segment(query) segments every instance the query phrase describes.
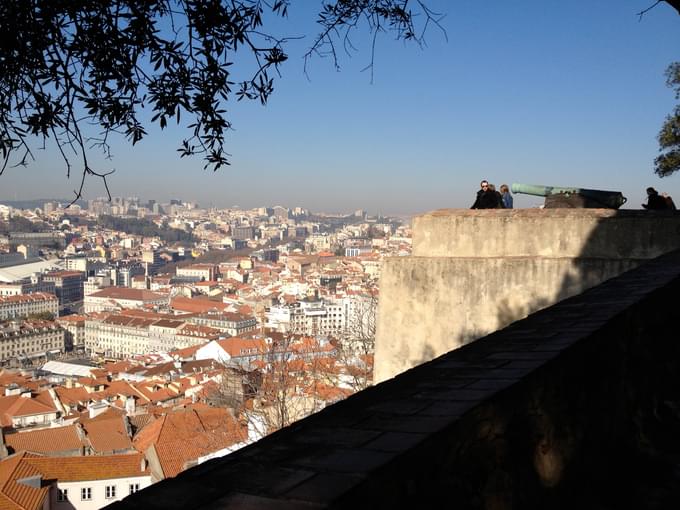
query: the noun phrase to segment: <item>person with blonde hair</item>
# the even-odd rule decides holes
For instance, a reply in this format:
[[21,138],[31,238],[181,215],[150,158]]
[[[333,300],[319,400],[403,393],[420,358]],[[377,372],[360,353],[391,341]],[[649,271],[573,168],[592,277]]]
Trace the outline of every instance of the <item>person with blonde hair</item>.
[[508,208],[509,209],[513,208],[513,198],[510,193],[509,188],[507,184],[501,184],[500,189],[501,197],[504,208]]

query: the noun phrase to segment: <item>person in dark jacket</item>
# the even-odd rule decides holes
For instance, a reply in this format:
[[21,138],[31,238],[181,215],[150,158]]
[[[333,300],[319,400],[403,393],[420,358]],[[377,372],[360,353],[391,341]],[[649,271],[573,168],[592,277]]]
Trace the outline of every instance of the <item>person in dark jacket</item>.
[[503,208],[505,207],[503,201],[502,195],[500,191],[496,190],[495,185],[491,183],[489,183],[489,188],[492,192],[496,194],[497,202],[498,205],[495,207],[499,208]]
[[667,207],[667,209],[675,211],[677,208],[672,198],[668,193],[665,192],[661,194],[662,198],[666,201]]
[[498,194],[490,189],[488,181],[484,180],[480,182],[480,189],[477,193],[476,199],[474,203],[471,207],[471,209],[488,209],[497,208],[500,206],[499,201]]
[[669,209],[668,205],[664,197],[660,196],[656,190],[652,187],[648,187],[646,191],[648,196],[647,204],[642,204],[642,207],[648,210],[665,210]]

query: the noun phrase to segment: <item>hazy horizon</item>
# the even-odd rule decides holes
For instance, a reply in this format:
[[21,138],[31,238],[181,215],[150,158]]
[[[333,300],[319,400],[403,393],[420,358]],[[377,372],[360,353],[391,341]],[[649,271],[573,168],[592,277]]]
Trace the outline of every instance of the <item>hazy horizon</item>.
[[[623,191],[628,200],[625,208],[640,208],[648,185],[680,198],[678,175],[661,180],[653,174],[653,161],[658,153],[657,132],[676,103],[673,91],[665,86],[664,69],[676,59],[680,41],[680,16],[663,2],[639,19],[637,13],[650,6],[648,0],[606,1],[593,4],[561,3],[546,7],[545,1],[527,0],[519,4],[436,0],[427,3],[447,17],[442,21],[449,41],[433,26],[428,31],[426,49],[394,42],[388,34],[377,40],[373,85],[369,72],[361,72],[371,56],[366,36],[354,40],[361,52],[349,58],[341,55],[342,72],[336,72],[329,60],[314,59],[305,78],[301,57],[316,32],[312,3],[292,5],[289,20],[273,25],[288,35],[307,34],[308,38],[290,42],[289,55],[268,104],[230,102],[226,105],[235,129],[226,136],[232,165],[215,172],[203,170],[200,158],[180,159],[176,152],[182,133],[174,126],[162,131],[152,127],[147,138],[133,148],[114,141],[112,161],[90,154],[96,169],[117,171],[108,179],[111,195],[153,198],[161,202],[174,198],[220,207],[300,206],[316,212],[349,212],[364,208],[369,214],[410,215],[438,208],[471,206],[481,178],[499,184],[517,182]],[[0,178],[0,201],[72,196],[79,183],[77,168],[69,181],[64,164],[54,148],[36,151],[37,160],[25,168],[7,168]],[[106,196],[103,184],[92,177],[85,184],[83,200]],[[539,197],[515,196],[516,207],[529,207],[542,202]]]

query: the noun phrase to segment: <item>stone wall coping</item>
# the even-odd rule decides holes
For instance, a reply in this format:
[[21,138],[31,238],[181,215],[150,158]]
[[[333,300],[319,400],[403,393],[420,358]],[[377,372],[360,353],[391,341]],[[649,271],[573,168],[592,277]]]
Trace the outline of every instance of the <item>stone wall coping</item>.
[[577,217],[590,218],[610,218],[619,217],[628,218],[651,217],[672,217],[680,215],[680,211],[650,211],[642,209],[618,209],[572,208],[526,208],[504,209],[477,209],[445,208],[431,211],[413,216],[414,218],[427,217],[433,217],[437,218],[455,216],[473,216],[486,217],[493,216],[506,217],[519,216],[557,218],[573,218]]
[[[486,403],[502,399],[505,392],[542,371],[550,371],[554,361],[579,343],[586,342],[632,306],[680,279],[680,250],[658,258],[578,295],[535,313],[522,320],[350,397],[230,455],[187,470],[173,479],[165,480],[108,507],[112,509],[245,508],[282,509],[343,508],[354,494],[365,494],[370,490],[386,490],[384,478],[390,467],[413,457],[421,446],[460,429],[466,416]],[[468,211],[468,214],[517,214],[513,211]]]

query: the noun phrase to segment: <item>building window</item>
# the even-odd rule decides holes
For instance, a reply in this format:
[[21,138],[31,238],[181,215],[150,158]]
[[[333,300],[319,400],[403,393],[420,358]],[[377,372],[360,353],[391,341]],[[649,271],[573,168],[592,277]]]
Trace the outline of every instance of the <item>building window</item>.
[[88,501],[92,499],[92,489],[89,487],[84,487],[86,488],[81,488],[81,500],[86,501]]
[[57,489],[57,502],[63,502],[68,501],[68,489]]
[[132,494],[140,490],[140,485],[139,483],[129,484],[129,494]]
[[117,497],[116,496],[116,487],[117,486],[114,485],[110,486],[106,486],[105,489],[105,497],[108,499]]

